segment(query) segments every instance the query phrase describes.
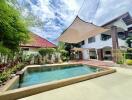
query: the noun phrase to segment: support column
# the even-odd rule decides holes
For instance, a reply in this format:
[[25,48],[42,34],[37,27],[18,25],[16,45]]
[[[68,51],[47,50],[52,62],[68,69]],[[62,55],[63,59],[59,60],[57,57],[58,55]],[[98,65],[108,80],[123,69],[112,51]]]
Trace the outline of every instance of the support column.
[[89,58],[89,54],[88,50],[83,50],[83,58],[84,60],[88,60]]
[[99,60],[98,51],[99,50],[95,49],[96,53],[97,60]]
[[102,55],[103,51],[102,49],[98,49],[97,52],[98,50],[98,60],[103,60],[103,53]]
[[112,52],[113,50],[112,58],[115,63],[117,60],[116,52],[117,53],[116,51],[119,47],[118,42],[117,29],[117,27],[116,26],[112,26],[111,28],[112,32],[111,31],[112,43]]
[[90,59],[90,55],[89,50],[87,50],[88,58],[89,59]]

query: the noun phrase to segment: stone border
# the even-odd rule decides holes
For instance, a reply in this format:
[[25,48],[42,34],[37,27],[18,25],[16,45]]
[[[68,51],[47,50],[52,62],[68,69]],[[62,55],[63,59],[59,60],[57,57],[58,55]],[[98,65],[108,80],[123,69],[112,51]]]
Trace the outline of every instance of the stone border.
[[8,81],[7,84],[2,87],[1,92],[4,92],[12,88],[13,86],[14,88],[14,86],[18,81],[19,83],[19,76],[17,76],[13,77],[10,81],[9,79],[9,83]]
[[[65,86],[73,84],[79,82],[86,80],[95,78],[101,76],[106,75],[117,71],[115,69],[107,68],[109,67],[94,66],[96,67],[100,67],[105,69],[107,69],[99,72],[98,72],[90,74],[83,75],[70,78],[59,80],[51,82],[45,83],[40,84],[31,86],[25,87],[18,89],[11,90],[7,91],[5,91],[6,90],[10,88],[11,84],[13,84],[13,82],[15,83],[19,78],[19,76],[15,76],[8,85],[5,86],[4,92],[0,93],[0,100],[14,100],[22,98],[29,96],[34,95],[38,93],[44,92],[50,90]],[[24,72],[27,68],[34,67],[42,67],[42,65],[38,66],[29,66],[25,67],[22,71]],[[61,66],[65,65],[69,65],[67,64],[58,64],[56,65],[43,65],[46,66],[52,66],[63,65]],[[83,64],[86,65],[88,64]]]

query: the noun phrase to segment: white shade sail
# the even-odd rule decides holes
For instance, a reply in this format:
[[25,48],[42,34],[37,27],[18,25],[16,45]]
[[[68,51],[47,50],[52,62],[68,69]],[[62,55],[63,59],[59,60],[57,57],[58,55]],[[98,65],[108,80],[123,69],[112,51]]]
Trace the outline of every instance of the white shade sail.
[[76,18],[69,28],[58,38],[58,41],[60,41],[68,43],[77,43],[89,38],[90,37],[94,36],[101,33],[108,31],[108,29],[103,28],[92,24],[81,20],[79,17],[76,17]]

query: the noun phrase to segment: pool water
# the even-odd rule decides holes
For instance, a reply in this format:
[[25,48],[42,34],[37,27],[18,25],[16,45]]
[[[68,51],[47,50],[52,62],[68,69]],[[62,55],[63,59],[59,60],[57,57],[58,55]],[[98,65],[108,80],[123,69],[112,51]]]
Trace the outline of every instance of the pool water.
[[96,72],[100,70],[100,68],[87,66],[88,65],[69,65],[67,66],[60,66],[48,67],[46,68],[44,67],[32,69],[28,69],[24,74],[19,85],[19,88],[33,85],[43,83],[49,82],[53,81],[58,80],[69,78],[82,75],[88,74]]

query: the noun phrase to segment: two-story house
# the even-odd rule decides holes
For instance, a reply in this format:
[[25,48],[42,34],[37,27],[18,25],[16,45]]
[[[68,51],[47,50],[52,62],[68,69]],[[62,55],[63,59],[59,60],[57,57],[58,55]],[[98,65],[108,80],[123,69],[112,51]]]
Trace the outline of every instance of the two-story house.
[[84,41],[84,45],[81,46],[81,48],[87,48],[89,49],[85,50],[82,51],[83,55],[83,59],[90,59],[107,60],[113,60],[113,49],[116,49],[127,48],[126,39],[128,36],[132,36],[132,31],[131,33],[132,27],[131,28],[132,24],[132,19],[130,15],[128,14],[130,13],[126,13],[114,19],[103,25],[101,26],[109,29],[110,29],[110,30],[100,34],[96,35],[85,40]]
[[77,44],[77,43],[81,44],[81,47],[79,48],[71,49],[77,51],[82,52],[83,57],[81,57],[85,60],[91,59],[104,60],[111,60],[116,61],[116,57],[114,54],[115,52],[113,51],[122,48],[127,48],[127,45],[125,41],[128,36],[132,35],[132,18],[128,12],[124,14],[123,14],[108,22],[101,26],[97,26],[91,23],[87,22],[86,22],[82,20],[77,16],[73,23],[70,25],[58,39],[60,41],[68,43]]

